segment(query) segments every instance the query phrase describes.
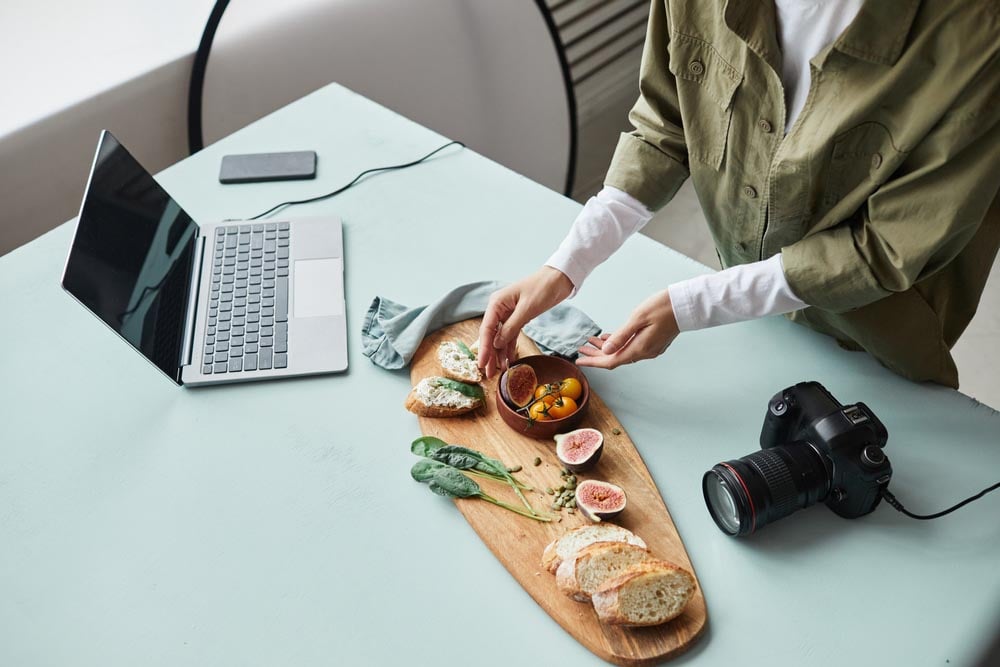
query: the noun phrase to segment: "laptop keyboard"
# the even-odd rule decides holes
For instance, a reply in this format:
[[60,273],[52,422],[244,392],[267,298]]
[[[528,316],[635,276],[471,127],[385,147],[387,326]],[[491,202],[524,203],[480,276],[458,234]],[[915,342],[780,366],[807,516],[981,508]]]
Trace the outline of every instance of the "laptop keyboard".
[[280,222],[236,225],[216,228],[212,249],[213,255],[211,286],[208,308],[208,322],[203,350],[202,369],[203,374],[228,374],[249,371],[287,368],[288,362],[288,294],[290,231],[289,224]]

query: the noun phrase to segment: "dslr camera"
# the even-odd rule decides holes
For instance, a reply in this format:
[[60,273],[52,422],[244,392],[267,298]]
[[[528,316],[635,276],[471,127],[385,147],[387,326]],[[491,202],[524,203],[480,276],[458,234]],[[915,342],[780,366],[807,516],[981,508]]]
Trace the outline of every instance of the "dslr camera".
[[864,403],[843,406],[819,382],[802,382],[779,392],[769,402],[760,437],[761,451],[716,465],[703,476],[703,492],[710,513],[721,530],[732,536],[745,535],[796,511],[821,501],[842,518],[855,518],[874,511],[892,477],[891,465],[883,451],[888,435],[885,426]]

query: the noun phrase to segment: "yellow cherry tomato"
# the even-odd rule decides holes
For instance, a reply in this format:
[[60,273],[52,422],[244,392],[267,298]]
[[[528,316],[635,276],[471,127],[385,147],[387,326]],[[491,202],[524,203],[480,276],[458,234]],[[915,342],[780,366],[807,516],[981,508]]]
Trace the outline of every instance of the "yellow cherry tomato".
[[555,400],[559,393],[559,384],[555,383],[544,383],[538,385],[534,393],[534,397],[537,399],[548,398]]
[[567,397],[577,402],[581,397],[583,389],[580,381],[575,378],[565,378],[559,384],[559,392],[563,397]]
[[546,402],[549,397],[545,399],[536,401],[529,409],[529,419],[536,421],[549,421],[551,418],[549,414],[550,409],[550,405]]
[[549,417],[553,419],[559,419],[570,416],[577,410],[577,404],[573,399],[566,396],[562,396],[556,400],[549,408],[548,413]]

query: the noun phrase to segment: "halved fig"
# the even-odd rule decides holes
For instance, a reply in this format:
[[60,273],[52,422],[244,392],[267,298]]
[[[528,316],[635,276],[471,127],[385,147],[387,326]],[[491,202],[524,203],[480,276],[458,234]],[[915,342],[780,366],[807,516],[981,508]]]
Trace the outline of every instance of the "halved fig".
[[536,373],[530,365],[523,363],[511,367],[501,376],[500,387],[501,395],[507,402],[518,408],[522,408],[530,404],[534,399],[534,393],[538,383]]
[[557,458],[568,469],[574,472],[582,472],[590,469],[598,462],[602,453],[604,439],[602,433],[596,429],[590,428],[582,428],[563,434],[558,434],[554,436]]
[[616,485],[607,482],[595,480],[586,480],[578,484],[575,497],[577,506],[585,516],[595,522],[613,518],[622,512],[626,506],[626,496],[624,490]]

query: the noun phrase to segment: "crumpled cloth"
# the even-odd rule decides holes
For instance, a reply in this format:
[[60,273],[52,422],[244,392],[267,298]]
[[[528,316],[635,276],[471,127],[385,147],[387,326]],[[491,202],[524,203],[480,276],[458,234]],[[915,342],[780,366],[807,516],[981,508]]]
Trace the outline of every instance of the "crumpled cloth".
[[[505,284],[495,281],[481,281],[456,287],[432,303],[424,306],[408,307],[380,296],[375,297],[366,314],[362,328],[363,352],[377,366],[391,370],[403,368],[408,365],[426,335],[449,324],[480,316],[485,312],[490,295]],[[523,332],[537,344],[543,353],[561,356],[572,360],[578,356],[578,350],[590,337],[601,334],[601,328],[579,309],[564,303],[558,305],[531,321],[523,328]]]

